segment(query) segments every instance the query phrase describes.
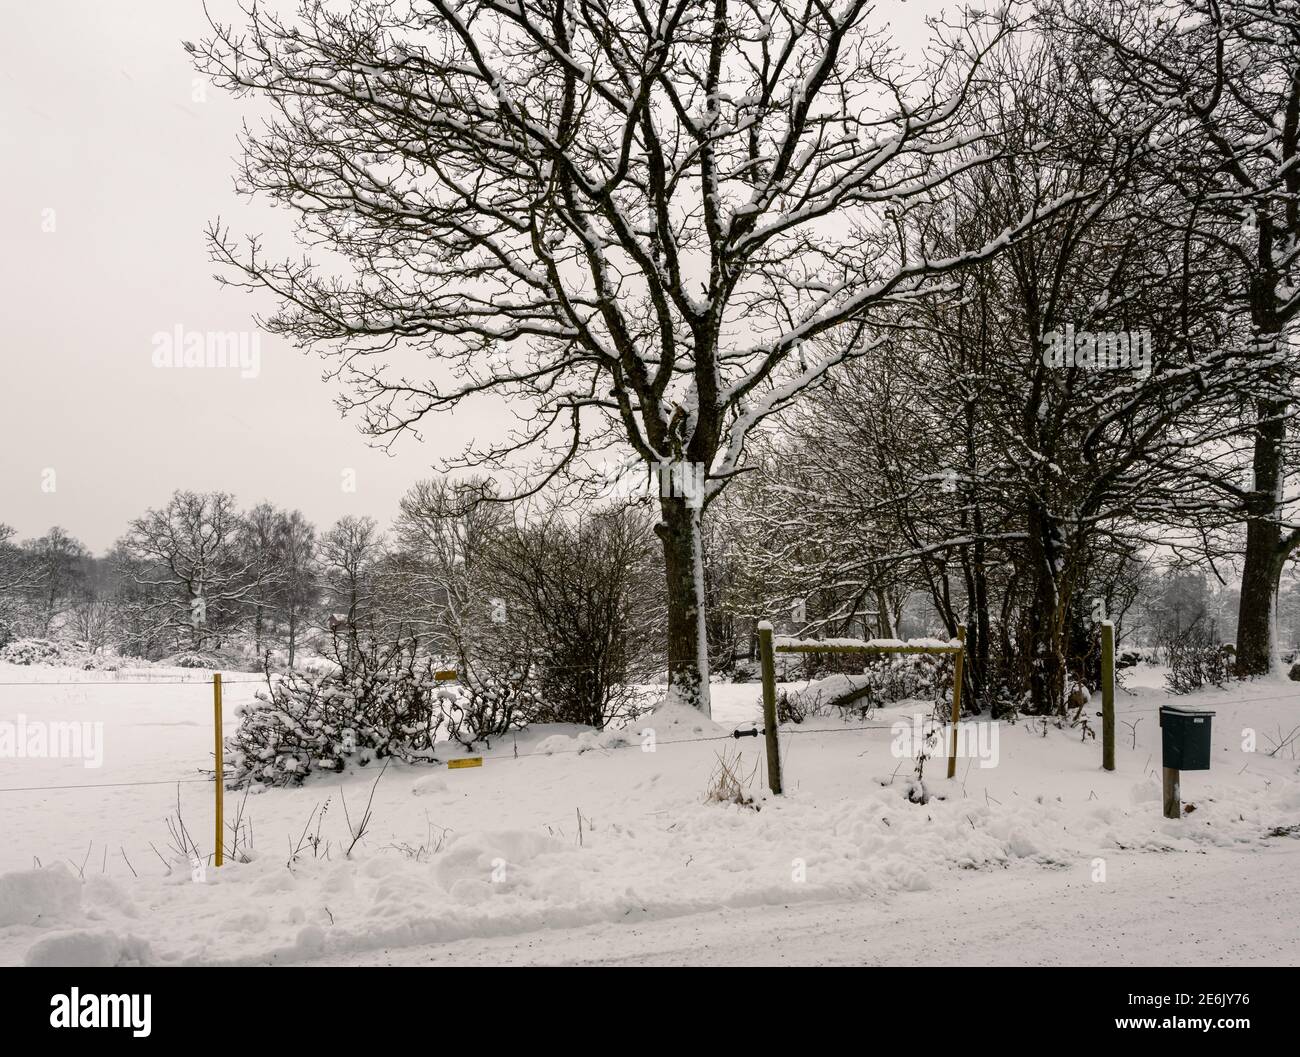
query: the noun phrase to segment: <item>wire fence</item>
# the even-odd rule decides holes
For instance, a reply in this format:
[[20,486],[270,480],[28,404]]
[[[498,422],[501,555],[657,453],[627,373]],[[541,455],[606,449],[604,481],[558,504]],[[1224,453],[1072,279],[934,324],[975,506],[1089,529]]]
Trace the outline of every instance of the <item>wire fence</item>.
[[[120,782],[86,783],[9,787],[0,787],[0,793],[36,792],[194,784],[214,784],[215,774],[207,776]],[[96,687],[119,686],[196,686],[211,687],[211,675],[205,678],[184,679],[56,680],[0,681],[0,686],[77,686]],[[622,749],[642,748],[640,744],[630,741],[603,745],[582,745],[569,748],[488,753],[474,756],[482,762],[592,753],[605,754]],[[779,732],[781,736],[818,736],[893,729],[893,722],[828,728],[806,729],[788,728]],[[654,747],[730,741],[766,733],[760,727],[736,728],[728,733],[697,738],[674,739],[666,741],[656,740]],[[1295,701],[1297,694],[1241,698],[1220,703],[1230,705],[1277,701]],[[227,679],[223,677],[222,688],[239,685],[266,685],[266,679]],[[1160,712],[1162,705],[1116,711],[1116,717]],[[1024,720],[1049,719],[1053,717],[1025,716]],[[448,760],[468,758],[464,756],[450,756]],[[441,764],[446,761],[435,759],[428,762]]]

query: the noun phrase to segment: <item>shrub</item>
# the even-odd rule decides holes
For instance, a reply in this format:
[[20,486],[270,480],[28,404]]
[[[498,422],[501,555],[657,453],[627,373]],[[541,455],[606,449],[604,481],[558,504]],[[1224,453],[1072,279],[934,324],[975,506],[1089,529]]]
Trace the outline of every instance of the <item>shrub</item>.
[[863,672],[864,683],[859,693],[836,705],[842,711],[864,718],[877,706],[908,700],[932,701],[937,707],[950,700],[953,674],[953,661],[951,655],[922,654],[886,654],[871,658]]
[[953,666],[951,656],[926,654],[885,654],[870,656],[860,674],[831,675],[800,690],[780,689],[777,694],[777,721],[798,724],[808,717],[830,715],[837,711],[863,719],[879,706],[906,700],[928,700],[939,706],[950,700]]
[[394,756],[407,761],[432,759],[435,741],[446,717],[444,705],[456,699],[456,691],[434,681],[434,665],[390,658],[381,665],[355,668],[351,673],[333,672],[318,674],[290,672],[265,691],[259,691],[253,704],[239,710],[240,725],[228,743],[235,785],[255,781],[278,785],[302,782],[313,770],[341,771],[349,757],[364,765],[376,758]]
[[1168,662],[1170,670],[1165,678],[1168,690],[1174,694],[1187,694],[1208,685],[1222,688],[1232,677],[1234,655],[1219,644],[1212,641],[1209,635],[1194,624],[1171,641],[1168,647]]
[[789,688],[781,687],[776,692],[776,712],[778,724],[799,724],[811,716],[827,714],[830,707],[819,694],[813,692],[811,687],[804,690],[793,690]]
[[34,638],[24,638],[10,643],[0,650],[0,660],[17,665],[30,665],[56,663],[61,659],[62,649],[58,644],[48,639]]
[[471,750],[479,741],[490,745],[490,740],[532,722],[543,709],[537,694],[524,686],[522,680],[481,674],[468,676],[447,693],[447,734]]

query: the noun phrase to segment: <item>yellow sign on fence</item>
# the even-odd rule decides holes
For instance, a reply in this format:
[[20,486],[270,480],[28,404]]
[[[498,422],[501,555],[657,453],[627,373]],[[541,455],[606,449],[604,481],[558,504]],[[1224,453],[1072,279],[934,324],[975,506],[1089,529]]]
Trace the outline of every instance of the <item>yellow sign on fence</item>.
[[465,757],[448,761],[447,767],[451,769],[457,769],[475,767],[481,767],[483,764],[483,757]]

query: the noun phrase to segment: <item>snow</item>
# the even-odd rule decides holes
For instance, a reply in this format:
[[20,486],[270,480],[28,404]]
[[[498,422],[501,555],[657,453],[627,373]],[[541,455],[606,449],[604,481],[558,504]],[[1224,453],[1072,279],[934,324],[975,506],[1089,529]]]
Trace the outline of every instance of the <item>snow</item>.
[[81,907],[81,883],[61,863],[49,868],[14,872],[0,876],[0,927],[15,925],[38,925],[73,916]]
[[[901,894],[887,901],[839,901],[716,910],[676,918],[513,934],[344,955],[330,964],[395,965],[695,965],[866,965],[1053,966],[1064,960],[1083,966],[1297,965],[1294,931],[1277,928],[1279,907],[1300,905],[1300,847],[1283,846],[1258,853],[1224,852],[1182,857],[1121,854],[1111,857],[1112,881],[1094,884],[1085,869],[1044,870],[1033,864],[1015,864],[995,874],[968,874],[939,898],[931,891]],[[1241,871],[1249,870],[1252,885],[1242,889]]]
[[153,960],[147,943],[134,936],[120,937],[111,931],[77,930],[48,935],[37,941],[26,954],[22,964],[35,967],[85,966],[90,967],[111,967],[150,964]]
[[959,648],[961,644],[957,639],[945,640],[934,638],[920,638],[909,640],[903,640],[892,638],[874,638],[868,640],[842,637],[821,639],[815,639],[784,636],[777,636],[774,640],[774,647],[790,649],[827,648],[875,650],[933,649],[937,648],[950,649]]
[[[713,684],[713,718],[669,704],[618,733],[552,726],[497,740],[482,751],[483,767],[458,770],[392,763],[376,787],[377,767],[254,794],[227,792],[225,813],[253,820],[252,860],[199,871],[198,884],[183,859],[169,870],[150,846],[169,859],[165,818],[177,810],[177,777],[192,779],[211,762],[211,694],[207,685],[72,685],[58,669],[0,669],[0,682],[45,679],[46,686],[0,686],[0,720],[25,712],[28,722],[95,721],[104,723],[104,767],[88,773],[77,760],[5,760],[2,777],[6,839],[0,846],[0,964],[276,964],[436,957],[443,945],[494,947],[536,937],[561,958],[579,934],[632,938],[636,929],[663,938],[677,922],[759,921],[785,913],[796,919],[898,920],[896,934],[875,937],[887,950],[904,951],[907,919],[932,918],[974,884],[998,886],[994,919],[1036,887],[1064,878],[1088,900],[1096,861],[1107,863],[1117,892],[1127,876],[1175,870],[1195,896],[1200,871],[1232,861],[1243,892],[1300,819],[1300,777],[1294,756],[1268,756],[1270,734],[1293,727],[1300,686],[1270,680],[1173,700],[1160,691],[1158,670],[1142,664],[1125,675],[1129,691],[1118,700],[1117,772],[1102,772],[1099,742],[1030,720],[1001,724],[997,767],[959,758],[956,779],[945,781],[942,755],[925,764],[926,804],[905,799],[915,762],[891,753],[891,724],[930,715],[930,704],[904,703],[880,710],[868,725],[821,717],[780,731],[786,796],[767,795],[763,739],[729,737],[761,716],[759,684]],[[1166,701],[1214,710],[1214,769],[1183,774],[1184,819],[1161,817],[1157,708]],[[720,752],[737,752],[757,808],[706,802],[706,787]],[[186,826],[204,854],[212,844],[212,785],[201,780],[178,788]],[[1030,929],[1027,961],[1069,960],[1050,933]],[[354,827],[374,787],[372,827],[347,858],[344,799]],[[257,688],[248,676],[230,672],[225,692],[229,734],[233,708]],[[299,841],[314,810],[323,842],[317,855]],[[1260,752],[1242,752],[1242,730],[1257,730]],[[1295,948],[1297,924],[1274,915]]]

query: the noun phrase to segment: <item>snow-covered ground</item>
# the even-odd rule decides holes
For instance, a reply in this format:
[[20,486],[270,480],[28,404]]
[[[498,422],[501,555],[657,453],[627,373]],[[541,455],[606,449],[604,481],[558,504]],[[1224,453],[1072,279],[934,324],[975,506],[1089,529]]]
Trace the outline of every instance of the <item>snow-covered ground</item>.
[[[895,720],[910,723],[922,706],[896,705],[864,721],[815,720],[782,732],[786,796],[764,796],[761,740],[725,737],[759,716],[757,684],[713,686],[714,722],[671,710],[646,718],[629,740],[543,727],[492,745],[482,768],[454,769],[391,765],[374,790],[370,831],[345,858],[349,828],[364,812],[378,768],[249,795],[241,810],[251,825],[252,861],[207,870],[197,883],[188,864],[164,865],[178,798],[188,830],[204,853],[213,847],[212,789],[199,772],[212,765],[211,691],[200,672],[148,670],[157,685],[135,685],[144,672],[92,673],[56,668],[0,667],[0,723],[102,723],[102,761],[0,757],[0,962],[61,964],[523,961],[1121,963],[1295,962],[1300,930],[1293,913],[1299,849],[1300,777],[1295,745],[1267,755],[1300,721],[1300,685],[1267,680],[1176,701],[1215,710],[1213,769],[1183,775],[1184,819],[1161,818],[1157,706],[1167,701],[1157,669],[1135,671],[1119,701],[1117,772],[1101,772],[1099,743],[1029,721],[999,725],[992,755],[961,759],[953,782],[944,781],[942,757],[926,765],[927,804],[904,796],[914,763],[896,756]],[[740,751],[759,809],[706,802],[705,792],[720,751]],[[234,731],[234,709],[257,689],[253,675],[229,673],[225,695],[226,733]],[[1183,906],[1200,909],[1194,939],[1177,939],[1177,957],[1160,953]],[[227,822],[240,813],[242,793],[226,796]],[[320,831],[319,854],[303,839]],[[653,752],[639,731],[654,729]]]

